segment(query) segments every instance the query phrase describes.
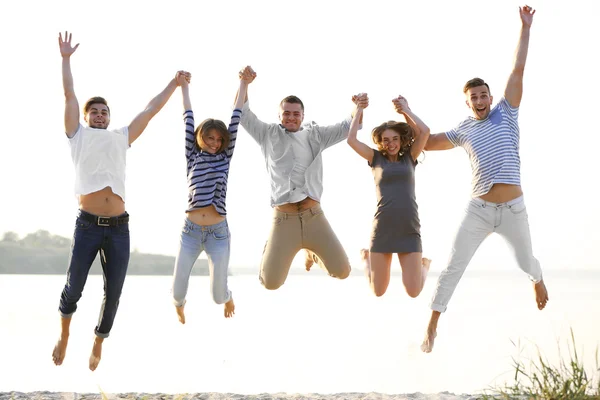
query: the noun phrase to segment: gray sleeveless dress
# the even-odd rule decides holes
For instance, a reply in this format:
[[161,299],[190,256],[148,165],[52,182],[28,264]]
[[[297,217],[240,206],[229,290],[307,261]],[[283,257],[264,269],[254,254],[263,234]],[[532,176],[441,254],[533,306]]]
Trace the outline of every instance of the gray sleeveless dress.
[[395,253],[422,252],[420,229],[420,223],[415,193],[415,169],[417,162],[413,160],[409,150],[396,162],[391,162],[380,152],[375,149],[373,161],[368,164],[371,166],[376,188],[377,204],[377,210],[374,217],[371,236],[370,251],[380,253]]

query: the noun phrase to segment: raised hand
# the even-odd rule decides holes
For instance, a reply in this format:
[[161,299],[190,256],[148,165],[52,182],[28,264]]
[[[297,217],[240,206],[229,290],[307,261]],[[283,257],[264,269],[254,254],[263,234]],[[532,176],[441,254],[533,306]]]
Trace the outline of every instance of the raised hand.
[[369,103],[369,101],[367,93],[360,93],[352,96],[352,100],[357,106],[358,107],[364,109],[368,107]]
[[255,71],[249,66],[247,66],[239,72],[239,78],[247,84],[249,84],[253,82],[257,75]]
[[64,41],[61,33],[59,33],[59,37],[58,39],[59,43],[59,47],[61,55],[64,59],[69,57],[75,52],[79,45],[79,43],[77,44],[73,47],[71,44],[71,40],[72,34],[70,34],[66,31],[65,30],[65,34]]
[[522,7],[519,7],[520,15],[522,22],[524,26],[531,27],[533,19],[533,15],[535,14],[535,10],[528,6],[526,5]]
[[410,110],[407,100],[402,96],[400,94],[398,97],[392,100],[392,102],[397,113],[403,113]]
[[187,86],[191,81],[191,73],[186,71],[181,70],[176,73],[176,77],[175,78],[178,86]]

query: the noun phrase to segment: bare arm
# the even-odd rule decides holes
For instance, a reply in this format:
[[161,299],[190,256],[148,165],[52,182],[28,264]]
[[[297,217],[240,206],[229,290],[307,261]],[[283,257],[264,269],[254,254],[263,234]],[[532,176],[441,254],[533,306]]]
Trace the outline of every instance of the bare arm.
[[179,71],[176,77],[177,84],[181,87],[182,96],[184,111],[192,110],[191,100],[189,93],[189,85],[191,77],[191,73],[183,71]]
[[152,118],[160,111],[169,99],[177,87],[178,85],[177,76],[171,80],[164,90],[151,100],[143,111],[137,115],[128,127],[129,133],[129,144],[132,144],[143,132]]
[[530,30],[535,10],[528,6],[524,6],[519,8],[522,25],[519,41],[517,46],[513,68],[508,80],[504,95],[509,104],[513,107],[519,107],[521,101],[523,88],[523,80],[524,72],[528,51],[530,34]]
[[454,148],[454,146],[447,137],[445,133],[439,133],[430,135],[429,136],[425,145],[424,150],[428,151],[443,150],[448,150]]
[[79,118],[80,118],[78,101],[75,94],[74,87],[73,78],[71,70],[70,59],[71,55],[75,52],[79,45],[71,46],[71,40],[72,34],[65,32],[64,41],[60,32],[58,40],[60,52],[62,57],[62,76],[65,99],[65,109],[64,118],[65,132],[68,137],[73,137],[79,127]]
[[239,109],[241,110],[244,104],[248,99],[248,85],[254,81],[256,74],[249,65],[239,73],[240,85],[237,92],[234,107],[234,109]]
[[411,147],[411,156],[415,161],[424,149],[427,142],[430,136],[430,129],[417,115],[413,113],[409,107],[406,99],[402,96],[399,96],[392,100],[396,111],[404,116],[407,122],[412,128],[414,132],[414,141]]
[[[362,122],[363,111],[368,103],[368,99],[365,106],[364,97],[357,96],[353,96],[353,100],[356,104],[356,108],[353,112],[353,118],[350,127],[347,139],[347,142],[353,150],[369,162],[372,162],[374,155],[374,150],[370,147],[357,139],[357,134],[359,126]],[[359,99],[363,99],[362,103]]]

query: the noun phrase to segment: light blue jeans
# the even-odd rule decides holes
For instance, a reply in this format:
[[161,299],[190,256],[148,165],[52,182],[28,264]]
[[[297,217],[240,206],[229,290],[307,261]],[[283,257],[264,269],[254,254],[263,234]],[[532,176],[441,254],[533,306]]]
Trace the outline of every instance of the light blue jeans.
[[179,250],[175,263],[172,291],[174,304],[179,307],[185,305],[190,275],[194,265],[202,251],[206,251],[209,266],[211,295],[215,303],[220,304],[227,303],[231,298],[231,293],[227,284],[230,253],[230,233],[226,220],[214,225],[205,226],[197,225],[186,218],[181,234]]
[[440,274],[431,305],[432,311],[445,312],[448,304],[466,268],[476,251],[484,240],[492,233],[497,233],[505,239],[510,247],[520,269],[527,274],[531,281],[538,282],[542,280],[542,271],[539,261],[534,257],[527,212],[523,196],[505,203],[494,203],[485,201],[480,198],[472,199],[466,209],[463,220],[455,237],[448,265]]

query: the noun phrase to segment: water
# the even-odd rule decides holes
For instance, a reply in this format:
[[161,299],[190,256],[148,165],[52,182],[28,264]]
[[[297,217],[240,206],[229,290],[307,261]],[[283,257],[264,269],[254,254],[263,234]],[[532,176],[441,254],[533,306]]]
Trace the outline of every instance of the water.
[[0,275],[0,392],[6,391],[117,392],[163,392],[167,393],[214,392],[255,393],[267,392],[332,393],[340,392],[429,393],[477,393],[493,384],[512,379],[511,357],[519,356],[518,342],[524,348],[522,355],[533,355],[537,347],[552,361],[558,360],[558,343],[567,344],[570,327],[575,331],[577,346],[589,368],[594,367],[594,353],[600,344],[600,272],[545,272],[550,298],[546,311],[540,312],[535,307],[531,285],[519,270],[502,273],[479,273],[467,271],[440,323],[436,345],[432,354],[423,354],[419,348],[430,313],[428,305],[437,276],[431,275],[420,298],[412,299],[405,295],[400,276],[394,276],[385,297],[375,299],[362,276],[352,276],[343,282],[327,277],[320,271],[291,276],[282,288],[273,292],[262,289],[255,275],[234,276],[229,279],[236,303],[236,316],[228,321],[222,317],[222,307],[211,303],[207,277],[192,277],[186,310],[187,325],[179,325],[169,297],[170,277],[131,276],[127,278],[114,329],[105,343],[102,362],[96,373],[89,372],[87,364],[102,295],[102,277],[90,276],[78,310],[74,317],[67,356],[62,366],[53,366],[51,352],[59,332],[58,300],[65,278],[61,276]]

